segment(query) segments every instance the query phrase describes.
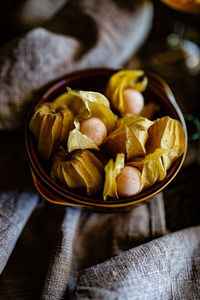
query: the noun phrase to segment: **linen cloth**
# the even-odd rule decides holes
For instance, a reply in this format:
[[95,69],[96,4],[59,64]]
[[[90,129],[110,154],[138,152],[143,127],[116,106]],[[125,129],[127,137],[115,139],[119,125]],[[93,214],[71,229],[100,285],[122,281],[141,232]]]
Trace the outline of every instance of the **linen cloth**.
[[[200,299],[200,255],[199,196],[200,189],[199,166],[190,163],[186,165],[165,193],[154,196],[150,201],[129,211],[110,214],[99,214],[82,209],[56,206],[40,199],[33,186],[26,157],[22,131],[25,113],[32,100],[40,94],[45,87],[60,77],[72,71],[92,67],[119,67],[129,60],[144,41],[151,27],[152,15],[152,7],[148,1],[141,5],[132,7],[121,2],[111,1],[84,1],[70,2],[52,19],[42,27],[33,29],[1,48],[0,69],[0,124],[1,128],[0,169],[0,299],[136,299]],[[89,35],[87,28],[92,30]]]

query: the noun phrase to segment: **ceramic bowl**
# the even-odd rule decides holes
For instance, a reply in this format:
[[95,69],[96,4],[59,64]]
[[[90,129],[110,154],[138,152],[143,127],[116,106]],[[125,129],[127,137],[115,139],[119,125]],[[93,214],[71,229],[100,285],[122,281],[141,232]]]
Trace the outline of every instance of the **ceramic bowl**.
[[173,179],[177,174],[181,167],[185,158],[187,147],[187,133],[184,118],[167,83],[157,75],[149,72],[144,72],[148,78],[148,86],[144,94],[146,99],[152,99],[160,105],[161,109],[158,117],[166,116],[167,115],[180,121],[183,127],[185,136],[185,150],[181,157],[179,157],[168,171],[167,175],[164,180],[155,184],[146,190],[136,195],[122,199],[111,199],[104,202],[101,195],[97,195],[96,197],[89,197],[85,195],[77,193],[54,182],[51,178],[43,165],[37,152],[35,141],[28,127],[29,122],[34,112],[40,104],[46,101],[51,101],[61,94],[66,91],[66,85],[73,89],[91,90],[94,91],[103,92],[110,76],[118,70],[108,69],[91,69],[66,75],[66,77],[59,81],[46,91],[43,95],[34,105],[31,109],[28,114],[26,125],[25,136],[26,147],[30,164],[30,167],[34,184],[39,194],[46,200],[57,204],[75,206],[81,206],[91,208],[99,211],[108,212],[119,211],[123,209],[132,207],[141,203],[163,190]]

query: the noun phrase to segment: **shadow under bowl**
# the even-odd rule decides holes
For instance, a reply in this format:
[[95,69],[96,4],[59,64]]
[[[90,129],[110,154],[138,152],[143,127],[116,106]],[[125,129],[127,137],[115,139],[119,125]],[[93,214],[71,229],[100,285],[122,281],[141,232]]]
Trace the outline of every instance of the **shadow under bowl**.
[[73,89],[79,89],[93,91],[104,92],[106,85],[111,75],[120,70],[104,69],[91,69],[69,74],[64,78],[59,81],[46,91],[43,95],[34,105],[28,113],[25,129],[25,141],[32,175],[34,184],[39,194],[46,200],[57,204],[75,206],[80,206],[89,208],[95,211],[106,212],[115,212],[135,206],[150,198],[163,190],[173,179],[177,174],[183,163],[186,155],[187,147],[187,132],[185,122],[182,114],[170,89],[164,80],[157,75],[153,73],[145,71],[145,74],[148,78],[148,85],[144,95],[145,98],[148,102],[151,98],[161,107],[158,118],[167,115],[175,119],[179,120],[183,128],[185,136],[185,145],[184,152],[173,164],[169,170],[164,180],[156,183],[151,187],[133,196],[119,199],[110,199],[103,202],[103,198],[100,194],[95,197],[88,197],[87,195],[78,193],[75,191],[59,185],[51,179],[38,155],[35,141],[29,129],[29,122],[35,110],[44,102],[48,102],[53,100],[58,96],[66,91],[66,85]]

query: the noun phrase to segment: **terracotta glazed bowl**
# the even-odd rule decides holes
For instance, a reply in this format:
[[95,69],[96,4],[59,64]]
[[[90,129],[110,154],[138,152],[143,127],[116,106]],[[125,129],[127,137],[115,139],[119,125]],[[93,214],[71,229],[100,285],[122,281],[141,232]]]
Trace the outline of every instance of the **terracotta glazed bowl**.
[[63,79],[59,81],[46,91],[42,97],[37,101],[28,114],[26,125],[25,136],[26,147],[30,163],[30,167],[36,189],[42,197],[48,201],[59,204],[65,205],[86,207],[105,212],[119,211],[125,208],[131,207],[140,203],[150,198],[164,189],[174,178],[180,169],[185,158],[187,146],[187,134],[185,122],[182,114],[168,85],[158,76],[149,72],[145,72],[145,74],[148,78],[148,87],[144,93],[145,99],[152,99],[159,104],[161,108],[158,117],[166,116],[167,115],[180,121],[183,127],[185,135],[185,150],[181,157],[179,157],[168,171],[167,175],[164,180],[155,184],[146,190],[134,196],[122,199],[111,199],[104,202],[101,194],[91,198],[83,194],[79,194],[54,182],[51,178],[43,165],[37,152],[35,141],[28,127],[29,122],[34,112],[40,104],[46,101],[52,101],[59,95],[66,91],[66,85],[73,89],[78,89],[103,92],[110,76],[118,70],[104,69],[91,69],[89,70],[73,73],[68,75]]

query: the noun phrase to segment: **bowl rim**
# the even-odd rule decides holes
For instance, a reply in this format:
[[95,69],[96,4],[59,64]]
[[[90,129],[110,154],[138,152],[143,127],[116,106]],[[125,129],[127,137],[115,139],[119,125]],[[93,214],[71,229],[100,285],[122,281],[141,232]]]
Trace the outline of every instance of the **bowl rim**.
[[[72,82],[76,82],[77,79],[89,78],[91,76],[110,76],[114,73],[124,69],[102,68],[92,68],[67,74],[59,80],[58,80],[44,92],[42,96],[35,101],[28,112],[25,124],[25,140],[26,150],[29,160],[35,187],[37,185],[36,178],[42,183],[44,187],[48,188],[53,194],[61,199],[68,204],[76,206],[84,206],[108,208],[125,207],[135,205],[147,200],[163,190],[174,178],[179,171],[185,159],[187,148],[188,139],[186,126],[184,118],[171,90],[165,81],[158,75],[150,71],[144,70],[145,74],[160,85],[162,94],[168,101],[168,103],[174,111],[183,128],[185,137],[185,146],[183,154],[173,163],[173,172],[169,173],[171,169],[168,170],[167,179],[166,177],[161,181],[156,183],[150,188],[130,197],[110,200],[97,199],[77,194],[61,186],[52,180],[37,159],[37,152],[34,148],[33,138],[29,129],[29,121],[35,109],[42,103],[46,101],[51,95],[54,92],[66,85],[68,81]],[[43,198],[51,202],[58,203],[52,199],[47,199],[48,197],[42,194],[42,190],[36,187],[36,188]],[[64,204],[63,202],[58,204]]]

